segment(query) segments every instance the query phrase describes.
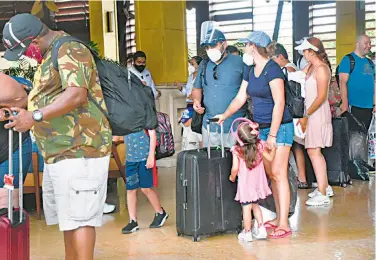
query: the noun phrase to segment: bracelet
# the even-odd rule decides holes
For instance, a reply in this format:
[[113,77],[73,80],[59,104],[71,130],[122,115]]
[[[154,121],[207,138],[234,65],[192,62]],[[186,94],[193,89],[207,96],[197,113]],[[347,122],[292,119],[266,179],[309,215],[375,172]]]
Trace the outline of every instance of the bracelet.
[[270,134],[268,135],[275,138],[278,136]]

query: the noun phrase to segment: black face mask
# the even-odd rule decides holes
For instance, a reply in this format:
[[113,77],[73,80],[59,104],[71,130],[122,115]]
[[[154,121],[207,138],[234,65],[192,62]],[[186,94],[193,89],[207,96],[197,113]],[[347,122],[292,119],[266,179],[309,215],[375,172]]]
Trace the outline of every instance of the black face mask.
[[145,67],[145,65],[137,65],[135,64],[134,66],[136,70],[140,72],[140,73],[144,71]]

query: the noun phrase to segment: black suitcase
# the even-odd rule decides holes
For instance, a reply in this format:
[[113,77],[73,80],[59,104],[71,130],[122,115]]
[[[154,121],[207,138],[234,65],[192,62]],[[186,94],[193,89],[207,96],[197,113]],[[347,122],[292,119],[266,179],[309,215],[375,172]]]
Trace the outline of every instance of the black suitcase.
[[[229,181],[232,164],[232,154],[229,149],[223,147],[223,126],[221,127],[222,145],[221,149],[214,148],[184,151],[178,154],[176,176],[176,224],[178,236],[191,236],[193,241],[199,241],[201,236],[207,236],[230,231],[240,231],[242,226],[242,210],[239,202],[234,200],[237,188],[237,184]],[[208,133],[210,133],[210,127],[208,122]]]
[[[332,122],[333,128],[333,142],[332,147],[322,149],[322,152],[325,158],[327,166],[328,181],[330,185],[337,186],[346,187],[349,183],[351,186],[352,182],[349,173],[348,167],[349,155],[349,138],[348,123],[348,119],[344,117],[340,118],[334,118]],[[315,177],[311,162],[306,151],[305,150],[306,166],[306,174],[308,183],[316,182],[316,177]]]

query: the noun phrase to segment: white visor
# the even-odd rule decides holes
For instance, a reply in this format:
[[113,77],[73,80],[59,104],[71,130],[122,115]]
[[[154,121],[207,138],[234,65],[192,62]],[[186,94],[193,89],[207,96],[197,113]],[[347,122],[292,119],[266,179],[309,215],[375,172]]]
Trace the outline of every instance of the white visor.
[[306,39],[304,39],[303,43],[296,47],[295,46],[295,50],[300,51],[309,50],[307,49],[312,49],[312,50],[317,52],[318,50],[318,48],[313,45]]
[[302,44],[304,40],[310,38],[308,37],[304,37],[300,40],[294,42],[298,45]]

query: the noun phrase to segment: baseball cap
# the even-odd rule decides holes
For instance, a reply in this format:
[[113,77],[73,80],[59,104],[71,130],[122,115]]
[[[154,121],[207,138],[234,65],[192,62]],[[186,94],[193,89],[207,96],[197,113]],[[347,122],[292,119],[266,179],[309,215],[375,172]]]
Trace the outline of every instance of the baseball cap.
[[4,58],[11,61],[15,61],[19,59],[25,52],[32,41],[34,39],[38,36],[42,29],[43,25],[39,18],[28,13],[23,13],[13,16],[5,25],[3,31],[3,37],[2,41],[6,50],[4,56]]
[[298,46],[295,47],[295,50],[302,51],[310,49],[317,52],[318,50],[318,48],[310,43],[307,39],[304,39],[302,43]]
[[238,42],[243,43],[252,43],[260,47],[266,47],[272,42],[271,39],[265,32],[261,31],[254,31],[250,33],[247,38],[242,38],[238,40]]
[[213,31],[208,31],[207,33],[207,37],[200,43],[201,47],[208,46],[216,46],[218,42],[222,42],[226,41],[226,39],[223,33],[219,30],[215,29],[213,33]]

